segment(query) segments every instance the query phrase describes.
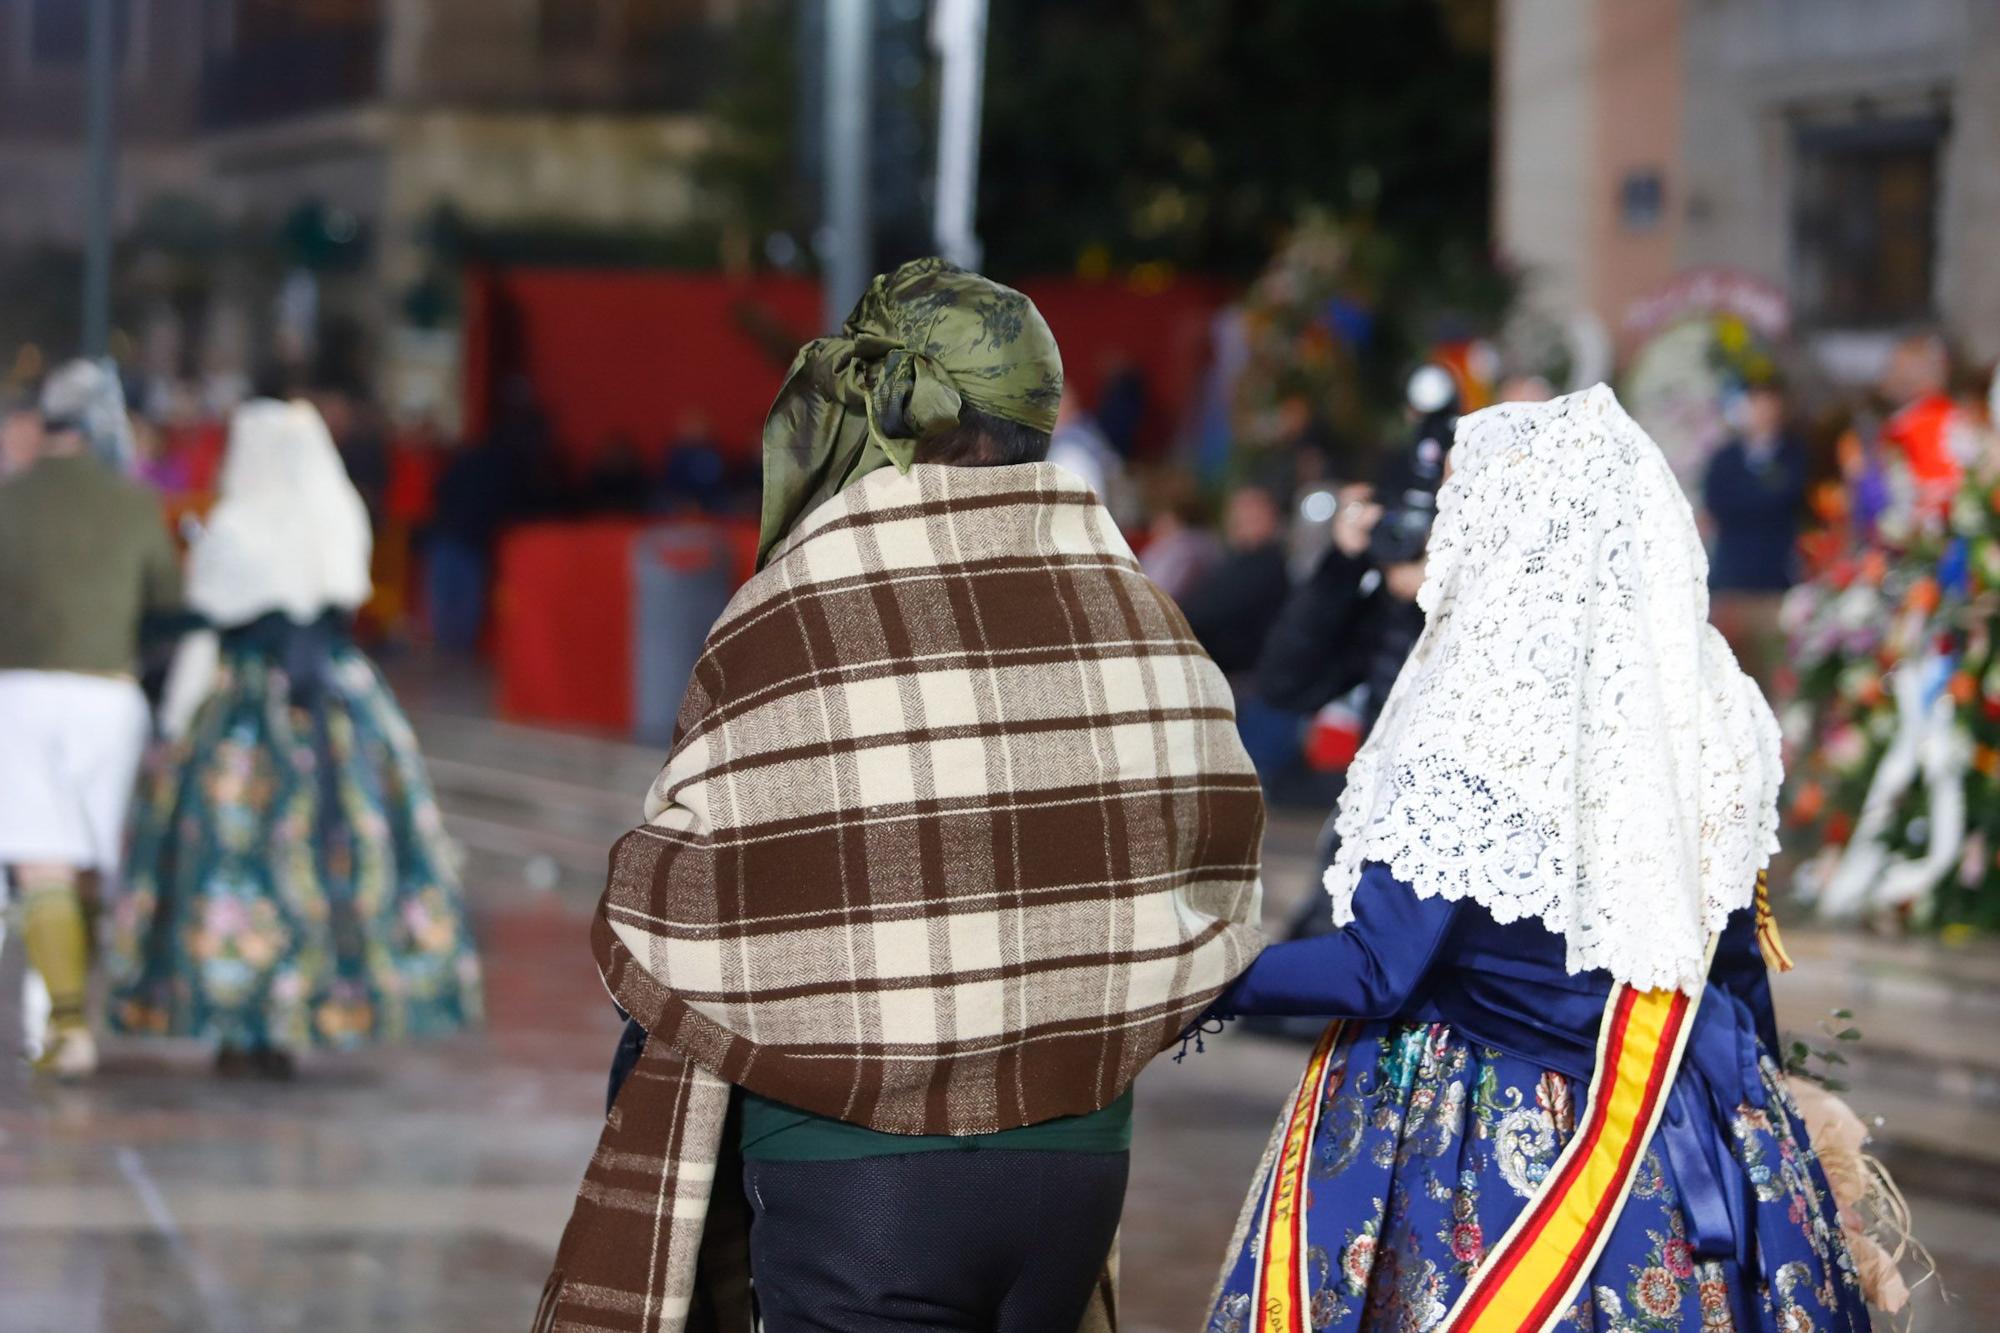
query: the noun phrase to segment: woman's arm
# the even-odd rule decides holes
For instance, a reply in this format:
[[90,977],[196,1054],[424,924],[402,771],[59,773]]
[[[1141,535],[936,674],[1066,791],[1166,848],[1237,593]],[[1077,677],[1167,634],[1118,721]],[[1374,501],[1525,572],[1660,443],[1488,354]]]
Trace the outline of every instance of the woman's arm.
[[159,710],[161,732],[168,740],[177,740],[184,736],[214,687],[220,662],[220,640],[215,631],[203,628],[186,635],[179,644],[169,670]]
[[1328,935],[1280,943],[1267,948],[1210,1010],[1212,1016],[1226,1018],[1250,1015],[1379,1018],[1396,1014],[1416,992],[1444,942],[1456,913],[1456,904],[1438,897],[1421,898],[1380,863],[1367,864],[1353,898],[1355,921]]

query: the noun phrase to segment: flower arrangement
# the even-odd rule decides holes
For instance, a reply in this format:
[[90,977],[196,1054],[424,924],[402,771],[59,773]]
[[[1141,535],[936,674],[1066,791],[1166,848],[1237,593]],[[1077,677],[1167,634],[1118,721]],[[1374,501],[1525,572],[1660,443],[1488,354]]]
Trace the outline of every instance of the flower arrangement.
[[[1851,472],[1843,493],[1822,498],[1823,529],[1805,543],[1812,578],[1787,596],[1783,624],[1789,640],[1788,666],[1777,681],[1792,775],[1786,821],[1817,849],[1801,878],[1808,889],[1825,883],[1861,828],[1871,793],[1887,814],[1869,822],[1882,849],[1906,865],[1934,861],[1940,868],[1925,891],[1896,910],[1905,925],[1952,935],[2000,930],[2000,652],[2000,469],[1991,458],[1972,469],[1963,489],[1949,506],[1923,505],[1896,461],[1879,459]],[[1925,706],[1950,715],[1949,762],[1927,764],[1921,777],[1884,785],[1882,767],[1893,750],[1912,748],[1911,690],[1896,685],[1906,671],[1923,674]],[[1936,782],[1963,783],[1962,799],[1938,806]],[[1849,441],[1849,464],[1861,451]]]

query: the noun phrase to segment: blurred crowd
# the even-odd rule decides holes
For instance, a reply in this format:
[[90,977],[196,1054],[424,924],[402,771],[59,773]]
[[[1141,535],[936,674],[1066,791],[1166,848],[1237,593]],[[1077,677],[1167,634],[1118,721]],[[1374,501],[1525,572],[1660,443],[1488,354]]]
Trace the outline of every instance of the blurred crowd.
[[[1197,635],[1239,688],[1245,734],[1275,793],[1320,801],[1380,704],[1422,619],[1414,607],[1427,531],[1457,413],[1493,402],[1547,399],[1554,391],[1540,375],[1475,375],[1464,358],[1441,354],[1412,375],[1400,419],[1336,443],[1310,428],[1236,466],[1214,466],[1186,429],[1169,449],[1145,448],[1137,424],[1150,407],[1144,375],[1126,365],[1091,398],[1066,394],[1050,458],[1091,484],[1127,531],[1148,573],[1182,605]],[[663,411],[670,428],[652,442],[618,434],[581,453],[556,440],[524,377],[500,386],[486,427],[470,439],[453,438],[429,420],[395,421],[380,405],[351,392],[269,384],[264,396],[301,397],[316,407],[374,532],[370,595],[356,621],[364,641],[475,653],[486,641],[501,537],[526,522],[668,521],[695,516],[750,524],[758,509],[756,442],[721,438],[700,410]],[[1954,360],[1943,338],[1925,332],[1904,340],[1872,393],[1793,393],[1773,356],[1723,390],[1727,431],[1689,482],[1710,550],[1715,620],[1748,668],[1768,684],[1781,659],[1780,604],[1805,573],[1800,538],[1881,503],[1879,457],[1894,455],[1917,487],[1950,494],[1989,415],[1985,375]],[[176,410],[128,415],[124,449],[184,540],[217,495],[228,427],[222,415]],[[0,405],[0,475],[25,469],[43,429],[38,402],[25,394]]]
[[[752,442],[719,439],[704,414],[681,412],[663,441],[611,438],[583,456],[559,446],[526,379],[502,385],[486,429],[462,441],[423,421],[395,423],[377,403],[270,379],[227,415],[131,412],[112,369],[77,361],[0,406],[0,591],[11,612],[0,632],[0,843],[38,979],[44,1059],[75,1073],[95,1062],[80,1015],[85,960],[100,938],[113,942],[112,1026],[139,1033],[228,1032],[223,1061],[282,1071],[300,1047],[391,1037],[477,1021],[478,971],[437,809],[393,694],[364,652],[413,644],[468,655],[486,646],[501,546],[523,524],[722,522],[754,534],[760,482]],[[1062,401],[1049,458],[1092,485],[1233,686],[1240,732],[1273,801],[1327,809],[1423,626],[1417,593],[1458,415],[1476,406],[1552,396],[1536,376],[1481,379],[1444,354],[1410,374],[1401,413],[1367,438],[1332,441],[1308,428],[1222,468],[1198,469],[1199,450],[1136,447],[1148,387],[1135,371],[1108,378],[1093,401],[1072,390]],[[1841,553],[1952,505],[2000,468],[1990,375],[1957,363],[1943,338],[1923,333],[1902,341],[1873,392],[1796,401],[1772,359],[1724,386],[1727,432],[1688,481],[1709,548],[1714,618],[1748,669],[1785,697],[1785,596],[1803,578],[1841,578]],[[98,879],[123,877],[116,920],[100,931]]]

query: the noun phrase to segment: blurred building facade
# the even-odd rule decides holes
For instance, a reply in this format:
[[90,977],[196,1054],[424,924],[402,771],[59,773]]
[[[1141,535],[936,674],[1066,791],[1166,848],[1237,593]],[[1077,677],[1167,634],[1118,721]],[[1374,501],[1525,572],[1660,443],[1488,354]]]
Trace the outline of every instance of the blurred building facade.
[[1620,335],[1638,303],[1684,270],[1711,266],[1739,270],[1787,293],[1794,322],[1828,371],[1846,380],[1870,377],[1895,332],[1931,322],[1944,326],[1977,359],[2000,358],[2000,17],[1990,0],[1501,0],[1495,226],[1501,250],[1527,270],[1535,300],[1557,312],[1589,310]]
[[[436,218],[479,230],[586,228],[638,231],[687,225],[700,207],[691,167],[709,133],[702,106],[722,28],[734,21],[738,0],[116,0],[119,75],[119,229],[142,253],[160,232],[168,248],[209,252],[191,299],[187,273],[149,293],[145,267],[122,286],[121,326],[144,329],[142,359],[240,370],[266,340],[343,327],[371,362],[387,363],[396,329],[426,319],[424,284],[436,261]],[[0,247],[73,246],[82,229],[85,7],[81,0],[0,0]],[[134,281],[141,301],[160,308],[131,311]]]

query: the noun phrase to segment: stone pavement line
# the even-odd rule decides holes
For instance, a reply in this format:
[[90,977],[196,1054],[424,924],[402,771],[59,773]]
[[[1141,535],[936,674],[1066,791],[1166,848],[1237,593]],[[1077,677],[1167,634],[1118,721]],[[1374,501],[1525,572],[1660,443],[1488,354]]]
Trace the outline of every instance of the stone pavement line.
[[212,1333],[257,1333],[255,1327],[243,1312],[231,1286],[196,1247],[190,1244],[135,1148],[119,1144],[113,1158],[155,1230],[161,1235],[195,1290]]

